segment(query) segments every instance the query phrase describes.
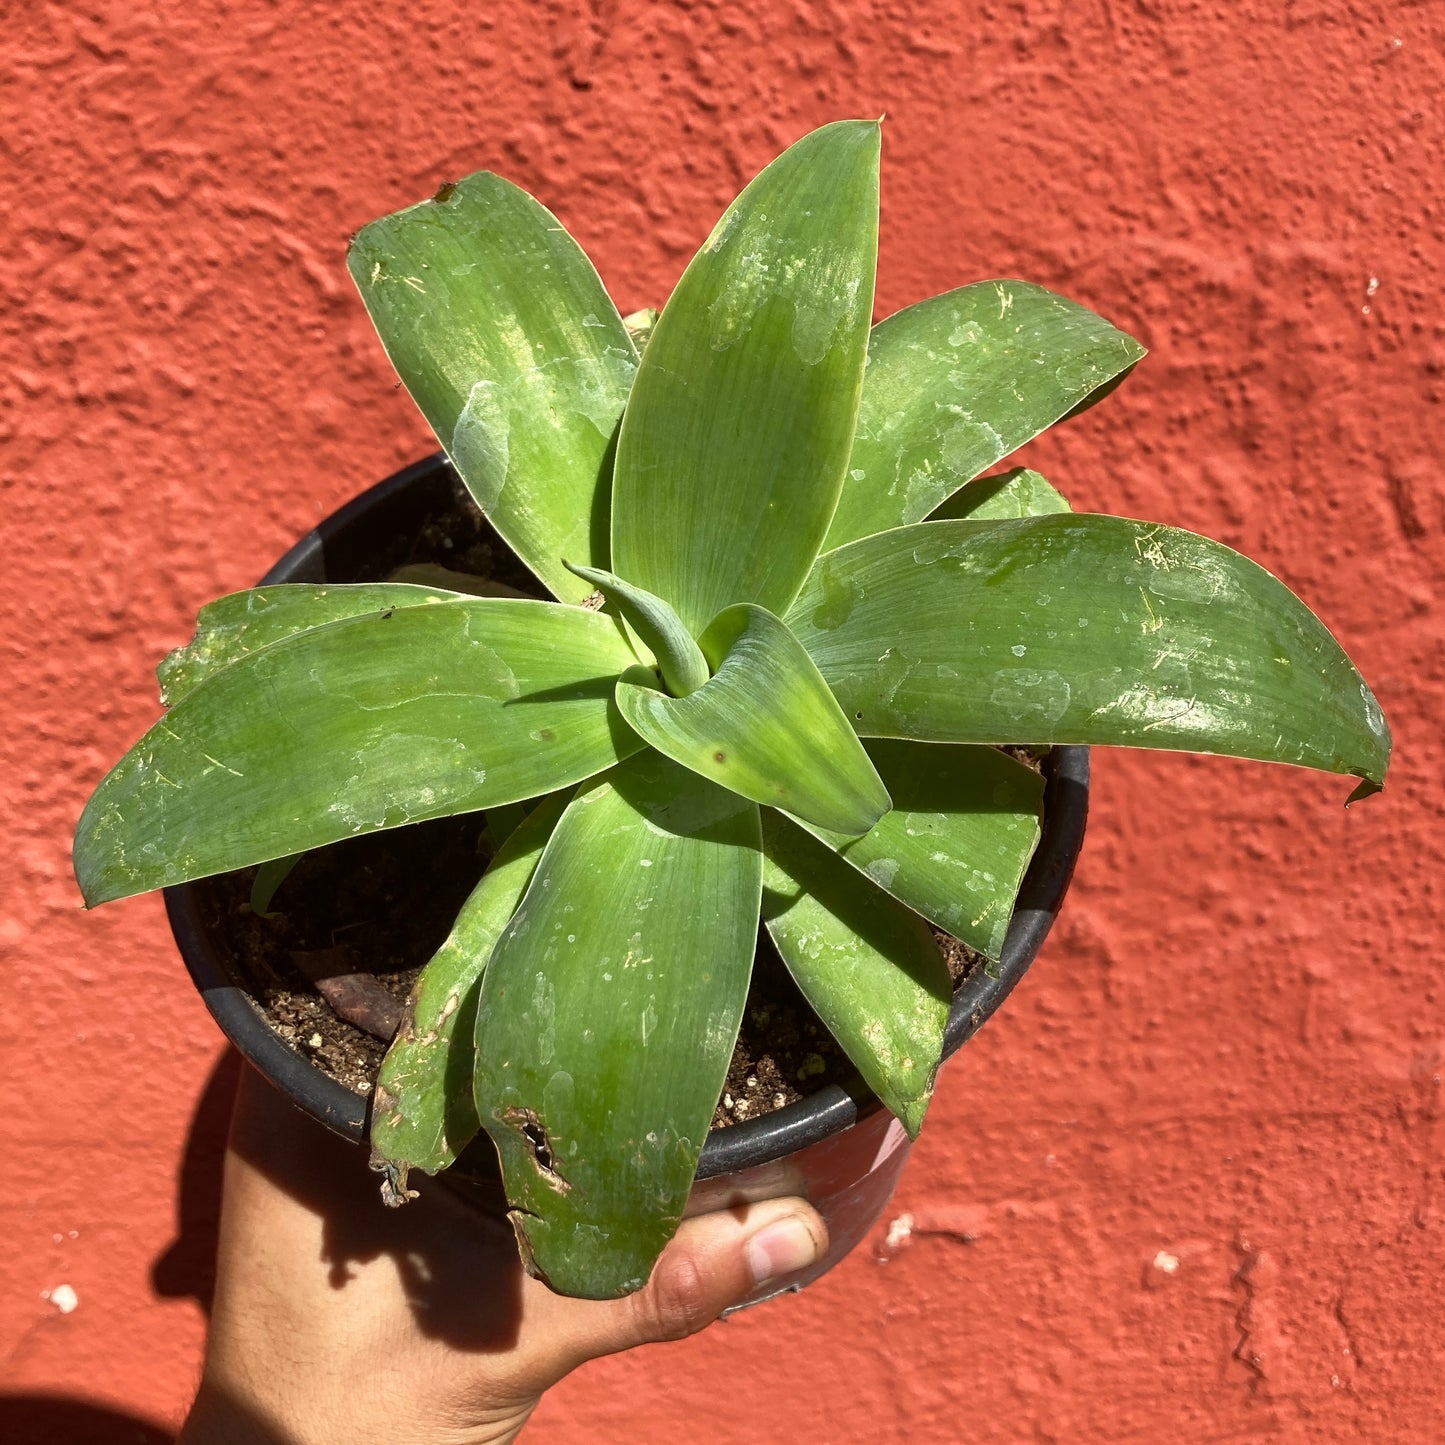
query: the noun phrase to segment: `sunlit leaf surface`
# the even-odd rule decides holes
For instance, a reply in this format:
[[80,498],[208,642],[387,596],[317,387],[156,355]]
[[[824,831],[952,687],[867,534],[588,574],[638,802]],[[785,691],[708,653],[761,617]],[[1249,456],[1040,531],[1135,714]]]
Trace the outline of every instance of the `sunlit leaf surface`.
[[589,260],[550,212],[513,184],[483,171],[439,192],[437,197],[373,222],[357,234],[347,258],[350,271],[394,366],[479,505],[517,554],[560,599],[579,602],[591,589],[561,565],[563,556],[585,565],[608,566],[608,509],[612,442],[636,369],[636,349]]
[[877,244],[879,125],[852,121],[828,125],[802,139],[765,169],[734,202],[679,281],[648,340],[617,445],[611,570],[671,603],[694,636],[727,605],[751,601],[781,613],[800,586],[828,528],[852,441],[872,303]]
[[302,633],[244,657],[191,692],[142,738],[100,785],[81,818],[74,851],[77,876],[89,904],[297,853],[360,833],[529,798],[594,775],[641,746],[611,702],[615,678],[635,658],[614,619],[559,604],[497,599],[461,599],[357,617]]
[[889,807],[888,794],[846,718],[806,652],[781,621],[761,607],[745,604],[724,610],[705,631],[699,644],[716,673],[703,687],[685,697],[670,697],[625,678],[617,683],[617,705],[629,724],[651,745],[675,761],[749,799],[777,806],[815,823],[849,835],[866,832]]
[[452,1163],[479,1128],[473,1092],[474,1038],[480,981],[491,952],[527,888],[543,848],[572,795],[568,789],[549,796],[525,817],[495,856],[461,910],[445,942],[417,977],[408,999],[400,1027],[382,1063],[376,1083],[370,1133],[373,1166],[387,1173],[390,1202],[400,1203],[405,1196],[409,1168],[432,1174]]
[[462,594],[451,590],[398,583],[371,584],[280,584],[229,594],[201,608],[193,641],[169,654],[157,668],[163,705],[173,705],[208,677],[242,657],[302,631],[352,617],[380,613],[393,608],[452,601]]
[[1070,504],[1039,472],[1026,468],[1016,468],[996,476],[980,477],[966,484],[937,507],[927,520],[983,520],[1012,519],[1071,511]]
[[931,932],[919,917],[855,873],[831,851],[771,809],[763,814],[764,864],[763,914],[769,933],[802,992],[875,1093],[916,1138],[930,1097],[951,999],[950,976]]
[[874,738],[866,747],[893,800],[893,809],[861,838],[813,830],[856,868],[914,910],[993,961],[998,961],[1022,878],[1039,840],[1044,780],[1038,773],[994,748]]
[[895,314],[874,328],[857,427],[846,482],[823,549],[828,550],[873,533],[924,519],[949,495],[1070,412],[1137,363],[1145,348],[1096,314],[1041,287],[1012,279],[977,283],[928,299]]
[[1191,532],[1113,517],[1061,514],[1009,522],[925,522],[862,540],[821,558],[787,619],[862,735],[969,743],[1110,743],[1224,753],[1357,775],[1380,783],[1389,755],[1389,730],[1371,691],[1325,626],[1280,581],[1236,552]]
[[502,935],[482,980],[476,1035],[478,1113],[498,1149],[514,1223],[530,1266],[555,1288],[571,1295],[605,1299],[639,1288],[680,1219],[735,1042],[755,953],[762,885],[757,806],[649,751],[631,760],[576,797],[555,829],[517,913]]
[[1218,543],[1178,529],[1104,516],[1063,514],[1014,521],[922,523],[865,539],[822,557],[787,619],[862,734],[958,742],[1114,744],[1187,749],[1299,764],[1382,782],[1390,734],[1373,695],[1329,631],[1285,586],[1257,565]]

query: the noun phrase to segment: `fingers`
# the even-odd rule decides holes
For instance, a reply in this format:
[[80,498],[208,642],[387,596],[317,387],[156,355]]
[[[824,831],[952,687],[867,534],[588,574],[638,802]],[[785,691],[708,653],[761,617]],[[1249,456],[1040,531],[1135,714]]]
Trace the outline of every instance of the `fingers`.
[[826,1251],[827,1235],[821,1219],[803,1200],[792,1198],[751,1205],[744,1210],[703,1216],[686,1222],[660,1258],[647,1285],[626,1302],[630,1307],[620,1324],[618,1342],[611,1348],[627,1348],[637,1344],[680,1339],[699,1331],[758,1287],[810,1266]]
[[816,1264],[829,1247],[823,1219],[800,1196],[758,1197],[802,1184],[794,1166],[776,1166],[699,1187],[693,1203],[706,1211],[684,1220],[641,1292],[611,1302],[563,1298],[521,1271],[511,1227],[499,1213],[480,1209],[471,1197],[427,1180],[420,1197],[401,1210],[384,1210],[361,1151],[330,1136],[249,1075],[241,1090],[232,1137],[208,1375],[279,1418],[303,1408],[340,1428],[368,1412],[391,1410],[402,1397],[419,1439],[436,1422],[507,1423],[502,1439],[526,1416],[542,1392],[586,1360],[643,1344],[691,1336],[758,1288]]
[[761,1285],[780,1280],[815,1263],[826,1253],[829,1238],[821,1217],[801,1198],[789,1197],[750,1204],[685,1220],[657,1263],[645,1288],[630,1297],[612,1302],[557,1301],[547,1320],[561,1374],[586,1360],[641,1344],[681,1339],[700,1330]]

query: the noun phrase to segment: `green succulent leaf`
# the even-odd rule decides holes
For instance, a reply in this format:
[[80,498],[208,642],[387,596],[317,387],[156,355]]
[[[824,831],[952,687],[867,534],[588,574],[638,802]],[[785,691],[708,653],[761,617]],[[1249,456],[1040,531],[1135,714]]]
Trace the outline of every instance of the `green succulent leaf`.
[[635,660],[616,620],[577,608],[517,599],[460,599],[353,618],[304,632],[248,655],[208,679],[155,725],[100,784],[79,821],[75,851],[76,874],[89,905],[265,861],[365,832],[525,799],[592,776],[636,750],[641,742],[617,715],[612,700],[615,677]]
[[698,645],[666,602],[606,571],[569,565],[570,570],[600,589],[655,657],[667,685],[675,696],[685,696],[703,685],[710,676],[707,663]]
[[372,584],[282,584],[233,593],[213,601],[200,610],[193,641],[167,655],[157,668],[163,706],[171,707],[211,675],[247,655],[306,630],[349,618],[397,608],[454,601],[461,594],[455,591],[397,583]]
[[419,974],[408,999],[400,1027],[382,1063],[375,1088],[370,1135],[372,1166],[388,1176],[383,1196],[397,1205],[407,1198],[407,1172],[413,1168],[432,1175],[451,1164],[480,1128],[473,1094],[474,1038],[481,977],[494,947],[525,893],[543,849],[573,794],[569,788],[548,796],[525,817],[494,857],[467,900],[445,942]]
[[498,1149],[514,1225],[529,1267],[560,1292],[590,1298],[610,1298],[638,1289],[679,1222],[728,1067],[748,988],[758,926],[762,868],[757,807],[649,751],[629,760],[575,798],[556,827],[520,907],[498,942],[483,978],[475,1036],[477,1113]]
[[853,835],[867,832],[890,807],[888,793],[853,730],[806,651],[777,617],[758,605],[742,604],[723,610],[703,633],[699,646],[716,673],[703,687],[685,697],[671,697],[625,677],[617,683],[617,706],[630,726],[654,748],[683,766],[751,800],[782,808],[820,826]]
[[1039,839],[1044,783],[1039,773],[992,747],[927,743],[878,738],[867,741],[867,751],[892,798],[893,808],[866,834],[856,839],[815,828],[809,830],[836,849],[844,859],[903,903],[995,963],[999,961],[1019,887]]
[[393,364],[479,505],[508,543],[557,597],[579,602],[589,589],[560,564],[564,555],[598,567],[608,565],[608,501],[612,441],[637,367],[634,345],[589,260],[550,212],[516,186],[490,173],[478,173],[440,191],[436,197],[369,224],[356,236],[348,256],[349,269]]
[[924,301],[891,316],[873,329],[856,433],[846,481],[824,545],[825,552],[874,533],[923,520],[951,493],[1060,419],[1136,364],[1146,352],[1142,346],[1094,313],[1039,286],[1013,280],[979,282]]
[[497,853],[530,811],[528,803],[512,803],[487,809],[483,841],[492,853]]
[[927,520],[987,520],[1012,519],[1072,511],[1070,504],[1039,472],[1026,468],[1016,468],[994,476],[980,477],[966,484],[936,508]]
[[1064,514],[1012,521],[923,523],[870,537],[822,557],[787,619],[862,734],[936,741],[1111,744],[1184,749],[1299,764],[1382,783],[1389,754],[1389,730],[1373,695],[1339,645],[1300,600],[1262,568],[1217,542],[1177,529],[1104,516]]
[[871,121],[828,124],[801,140],[765,169],[738,197],[687,269],[650,335],[618,440],[612,523],[612,570],[669,602],[694,636],[722,607],[753,601],[781,614],[800,586],[828,528],[849,453],[866,352],[877,252],[879,126]]
[[250,891],[249,905],[254,915],[270,918],[277,916],[270,910],[276,892],[305,854],[298,853],[266,861],[260,865]]
[[916,1139],[932,1090],[951,1002],[951,978],[934,939],[923,920],[845,865],[831,852],[777,812],[763,813],[763,921],[799,988],[870,1087]]

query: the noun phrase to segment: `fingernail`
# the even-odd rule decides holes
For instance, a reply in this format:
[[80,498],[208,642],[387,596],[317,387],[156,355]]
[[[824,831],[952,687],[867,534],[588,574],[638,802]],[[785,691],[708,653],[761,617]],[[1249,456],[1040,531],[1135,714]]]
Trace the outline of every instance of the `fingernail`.
[[818,1245],[804,1221],[792,1215],[770,1224],[749,1240],[746,1247],[747,1259],[755,1284],[760,1284],[804,1268],[814,1263],[818,1257]]

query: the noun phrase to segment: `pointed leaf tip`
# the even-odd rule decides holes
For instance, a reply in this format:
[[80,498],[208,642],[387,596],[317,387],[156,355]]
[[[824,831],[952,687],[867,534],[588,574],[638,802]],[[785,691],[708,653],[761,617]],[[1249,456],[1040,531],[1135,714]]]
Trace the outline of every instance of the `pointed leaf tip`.
[[1368,777],[1361,777],[1359,782],[1347,798],[1344,806],[1347,808],[1356,803],[1382,792],[1384,788],[1383,780],[1377,781]]
[[1284,762],[1382,780],[1389,755],[1389,728],[1362,677],[1324,625],[1278,580],[1230,548],[1177,528],[1098,515],[1059,513],[1015,520],[925,522],[875,535],[824,555],[786,619],[863,735],[961,742],[1072,743],[1169,748]]
[[871,317],[877,247],[879,137],[874,122],[840,121],[805,136],[764,169],[731,205],[688,267],[657,321],[638,370],[618,438],[611,524],[611,567],[669,602],[695,634],[726,605],[751,600],[780,613],[796,593],[828,529],[851,447]]
[[976,283],[923,301],[889,317],[872,330],[854,441],[841,494],[822,550],[922,519],[962,485],[1111,385],[1143,355],[1143,347],[1099,316],[1035,284],[1005,279]]
[[348,268],[392,362],[475,499],[504,538],[546,586],[563,601],[581,601],[580,584],[558,562],[563,553],[604,564],[608,561],[606,523],[613,440],[637,367],[636,349],[589,259],[552,214],[521,189],[489,172],[478,172],[437,196],[372,222],[359,232],[348,254]]
[[672,608],[660,598],[633,585],[605,570],[577,565],[563,559],[563,564],[568,570],[598,588],[633,628],[645,646],[653,652],[668,688],[677,697],[687,696],[708,682],[710,672],[703,654]]
[[812,824],[854,837],[870,830],[891,806],[887,789],[811,659],[781,621],[761,607],[745,604],[723,610],[704,632],[700,647],[715,671],[709,683],[685,698],[668,698],[625,677],[615,688],[619,710],[636,732],[662,754],[744,797],[780,808]]
[[928,1104],[950,1007],[951,983],[947,968],[925,921],[778,813],[763,814],[764,860],[764,923],[796,983],[870,1086],[915,1137]]

